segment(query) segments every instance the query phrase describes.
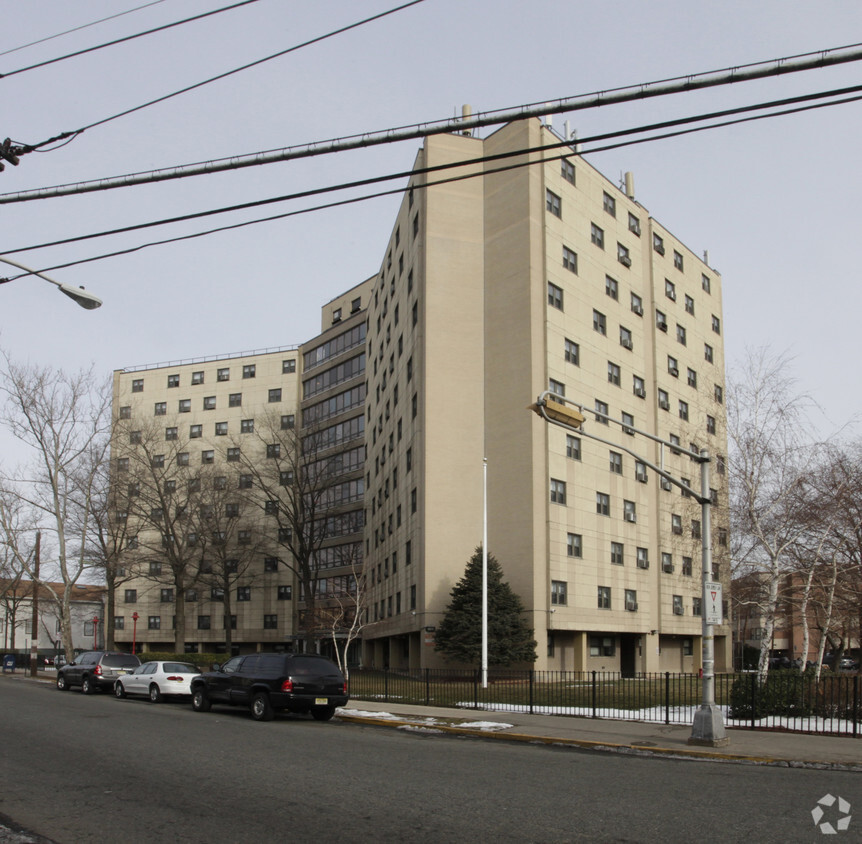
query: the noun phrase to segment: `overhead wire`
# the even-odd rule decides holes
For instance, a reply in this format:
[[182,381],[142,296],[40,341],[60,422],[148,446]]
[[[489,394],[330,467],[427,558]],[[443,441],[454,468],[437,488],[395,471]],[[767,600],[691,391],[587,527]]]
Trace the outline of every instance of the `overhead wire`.
[[4,51],[0,51],[0,57],[34,46],[53,40],[58,38],[132,13],[165,2],[165,0],[152,0],[152,1],[125,11],[117,13],[56,33]]
[[[253,61],[154,99],[93,122],[77,129],[64,132],[36,144],[24,144],[19,154],[25,154],[67,138],[75,138],[87,130],[97,127],[194,90],[309,46],[318,43],[424,2],[426,0],[410,0],[401,5],[344,26],[267,56]],[[255,2],[258,0],[244,0],[244,2]]]
[[97,45],[79,50],[57,57],[45,60],[5,73],[0,72],[0,80],[32,70],[48,66],[56,63],[150,35],[234,9],[254,3],[260,0],[240,0],[230,5],[210,11],[134,34],[122,37]]
[[451,118],[403,126],[239,156],[116,177],[0,195],[0,204],[112,189],[213,173],[373,146],[513,121],[527,117],[562,113],[729,84],[808,70],[834,64],[862,60],[862,43],[753,63],[741,66],[708,71],[553,100],[481,112],[469,117]]
[[[827,102],[818,102],[774,112],[732,119],[705,126],[700,126],[607,144],[582,152],[574,152],[571,139],[558,143],[423,168],[302,192],[285,197],[276,197],[245,204],[228,209],[217,209],[172,220],[156,221],[109,232],[105,232],[17,249],[4,250],[8,255],[156,226],[215,214],[346,189],[378,182],[452,169],[566,147],[570,150],[553,156],[518,162],[477,172],[457,175],[413,185],[410,189],[421,189],[517,169],[537,164],[662,140],[714,129],[855,102],[862,101],[861,94]],[[232,230],[403,193],[405,188],[400,187],[282,213],[128,247],[99,255],[46,267],[39,272],[49,272],[133,253],[147,248],[184,241]],[[770,103],[745,107],[606,133],[578,140],[577,146],[677,125],[686,125],[699,120],[713,119],[717,116],[770,107]],[[22,273],[8,279],[15,280],[30,273]],[[862,92],[862,85],[854,89]],[[791,98],[798,101],[804,98]]]

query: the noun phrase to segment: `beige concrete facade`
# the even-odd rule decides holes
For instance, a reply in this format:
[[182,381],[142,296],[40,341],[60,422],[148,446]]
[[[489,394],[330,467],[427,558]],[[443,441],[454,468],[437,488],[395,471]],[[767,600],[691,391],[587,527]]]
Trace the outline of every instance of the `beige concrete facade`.
[[[649,212],[568,148],[541,150],[562,140],[538,121],[522,121],[502,128],[484,140],[456,135],[427,139],[417,167],[531,149],[503,165],[530,158],[538,163],[494,172],[501,163],[487,162],[484,176],[423,188],[417,176],[401,207],[369,307],[368,487],[370,502],[366,562],[373,572],[365,654],[370,664],[413,667],[442,665],[433,648],[433,631],[474,548],[482,542],[482,457],[488,460],[488,545],[528,609],[539,647],[537,669],[685,671],[699,667],[701,620],[696,605],[700,598],[700,505],[674,488],[664,490],[656,473],[638,470],[626,447],[700,488],[700,469],[690,459],[589,416],[585,429],[611,443],[603,445],[547,425],[524,408],[550,385],[589,409],[607,407],[606,414],[658,437],[708,449],[713,458],[713,563],[722,582],[728,584],[726,481],[715,469],[726,453],[721,277],[650,216]],[[717,667],[729,665],[728,629],[716,627]],[[387,366],[390,339],[398,343],[394,369]]]

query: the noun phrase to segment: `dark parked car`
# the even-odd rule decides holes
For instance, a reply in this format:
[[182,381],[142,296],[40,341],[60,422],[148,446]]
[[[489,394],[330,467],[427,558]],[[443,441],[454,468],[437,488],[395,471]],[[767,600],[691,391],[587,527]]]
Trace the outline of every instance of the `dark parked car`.
[[56,682],[58,690],[67,690],[73,686],[79,686],[84,694],[91,694],[97,690],[112,690],[117,679],[132,671],[141,664],[137,656],[121,652],[101,651],[91,651],[80,654],[73,661],[58,669]]
[[337,706],[345,706],[348,700],[347,684],[339,668],[328,659],[312,654],[290,654],[263,653],[233,657],[213,671],[193,678],[191,688],[193,710],[200,712],[207,712],[213,703],[249,707],[252,717],[260,721],[272,720],[276,712],[310,713],[317,721],[331,720]]

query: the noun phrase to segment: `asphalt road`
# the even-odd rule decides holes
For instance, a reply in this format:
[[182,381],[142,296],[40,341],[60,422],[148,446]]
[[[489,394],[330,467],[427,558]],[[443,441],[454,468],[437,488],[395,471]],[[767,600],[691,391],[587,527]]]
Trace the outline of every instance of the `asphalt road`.
[[[253,842],[292,839],[304,842],[571,842],[813,842],[824,840],[810,813],[826,793],[841,797],[862,814],[862,776],[853,773],[750,766],[648,758],[414,732],[285,716],[268,723],[253,722],[245,711],[215,708],[208,714],[194,713],[186,703],[161,704],[59,691],[48,685],[6,680],[0,683],[0,815],[60,844],[92,842]],[[857,824],[825,841],[861,841],[862,817]],[[821,823],[839,819],[837,805],[825,810]]]

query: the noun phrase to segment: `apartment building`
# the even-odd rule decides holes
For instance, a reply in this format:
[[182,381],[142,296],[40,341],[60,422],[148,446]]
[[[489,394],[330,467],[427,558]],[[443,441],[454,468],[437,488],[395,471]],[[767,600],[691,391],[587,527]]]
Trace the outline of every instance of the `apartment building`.
[[[415,174],[404,197],[370,298],[368,314],[367,495],[366,556],[369,622],[363,633],[366,664],[411,667],[439,666],[433,635],[453,587],[483,535],[483,458],[487,458],[488,546],[527,608],[538,644],[538,669],[691,671],[701,664],[701,514],[695,499],[663,480],[623,449],[628,448],[694,486],[700,486],[699,465],[674,449],[633,433],[635,428],[687,449],[708,449],[712,459],[713,577],[729,584],[721,276],[650,215],[629,190],[614,185],[538,119],[507,124],[486,139],[456,134],[428,138],[416,161],[417,169],[472,161],[441,176]],[[608,445],[548,425],[524,408],[547,388],[590,409],[585,427]],[[727,624],[715,627],[716,667],[730,666],[730,638]]]

